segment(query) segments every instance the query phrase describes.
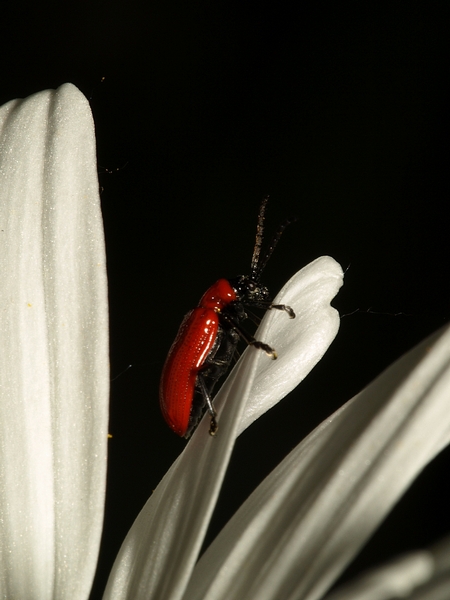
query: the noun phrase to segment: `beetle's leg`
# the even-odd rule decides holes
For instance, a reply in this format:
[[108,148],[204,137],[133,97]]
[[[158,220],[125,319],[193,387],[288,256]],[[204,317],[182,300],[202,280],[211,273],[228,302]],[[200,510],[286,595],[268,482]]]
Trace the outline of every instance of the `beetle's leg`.
[[286,305],[280,304],[282,305],[277,305],[271,304],[268,308],[268,309],[272,309],[281,310],[287,312],[287,313],[291,319],[295,318],[295,313],[291,307]]
[[211,417],[209,433],[212,437],[217,433],[218,425],[216,419],[217,414],[214,408],[212,403],[212,399],[208,391],[203,375],[199,372],[197,376],[197,381],[207,406],[207,409]]
[[269,301],[265,302],[266,301],[260,301],[254,306],[267,310],[275,309],[278,310],[285,311],[291,319],[295,318],[295,316],[296,316],[294,311],[290,306],[282,304],[278,305],[273,304]]
[[276,351],[267,344],[263,342],[257,340],[243,329],[238,322],[228,315],[222,311],[221,317],[234,328],[241,337],[246,343],[264,351],[269,356],[273,359],[276,359],[277,357]]

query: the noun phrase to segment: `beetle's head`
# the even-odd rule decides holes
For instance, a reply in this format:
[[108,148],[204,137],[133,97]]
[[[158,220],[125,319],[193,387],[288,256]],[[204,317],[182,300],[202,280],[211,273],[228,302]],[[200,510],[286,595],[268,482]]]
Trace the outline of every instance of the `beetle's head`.
[[241,275],[229,282],[235,291],[239,300],[245,304],[252,304],[256,305],[261,302],[267,302],[269,298],[269,291],[266,287],[255,281],[249,275]]

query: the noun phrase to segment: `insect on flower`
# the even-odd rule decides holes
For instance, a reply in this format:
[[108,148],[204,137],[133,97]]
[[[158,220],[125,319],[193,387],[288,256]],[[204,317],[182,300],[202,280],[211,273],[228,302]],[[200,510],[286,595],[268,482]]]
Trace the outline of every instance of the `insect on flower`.
[[264,218],[268,196],[261,203],[258,215],[256,237],[249,275],[242,275],[230,280],[220,278],[203,295],[198,305],[185,316],[174,342],[169,351],[161,376],[159,395],[161,411],[169,427],[178,435],[189,438],[201,418],[206,408],[211,418],[209,434],[216,435],[218,427],[212,396],[213,388],[222,375],[228,370],[240,337],[249,345],[262,350],[272,359],[278,358],[275,349],[266,343],[256,340],[241,327],[241,322],[248,318],[257,319],[248,309],[257,308],[266,310],[273,309],[284,311],[292,318],[296,316],[291,307],[284,305],[274,305],[269,299],[269,290],[260,284],[260,277],[284,230],[293,220],[288,220],[279,227],[265,253],[261,257],[261,249],[263,240]]

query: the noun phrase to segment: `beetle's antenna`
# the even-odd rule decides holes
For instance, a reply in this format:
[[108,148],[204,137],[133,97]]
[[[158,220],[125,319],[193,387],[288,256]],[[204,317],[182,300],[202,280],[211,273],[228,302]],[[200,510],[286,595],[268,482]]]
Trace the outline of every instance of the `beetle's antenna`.
[[265,210],[270,196],[266,196],[262,201],[259,210],[257,224],[255,243],[251,264],[250,275],[250,279],[257,281],[262,270],[259,266],[259,260],[263,239]]
[[276,231],[272,239],[270,244],[262,258],[257,264],[254,274],[252,271],[252,280],[259,281],[262,272],[265,268],[273,252],[277,245],[280,238],[287,226],[296,221],[297,221],[298,217],[293,217],[288,219],[281,224]]

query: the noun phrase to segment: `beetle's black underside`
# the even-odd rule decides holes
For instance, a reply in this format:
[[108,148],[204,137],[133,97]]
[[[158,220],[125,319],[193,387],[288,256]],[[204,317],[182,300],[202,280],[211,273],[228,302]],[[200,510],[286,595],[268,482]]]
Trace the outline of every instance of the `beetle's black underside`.
[[[215,385],[218,381],[228,370],[236,350],[239,339],[239,335],[234,328],[227,328],[219,325],[218,335],[201,372],[208,393],[211,397]],[[184,437],[189,439],[203,415],[206,409],[206,400],[200,386],[196,385],[190,416],[188,428]]]

